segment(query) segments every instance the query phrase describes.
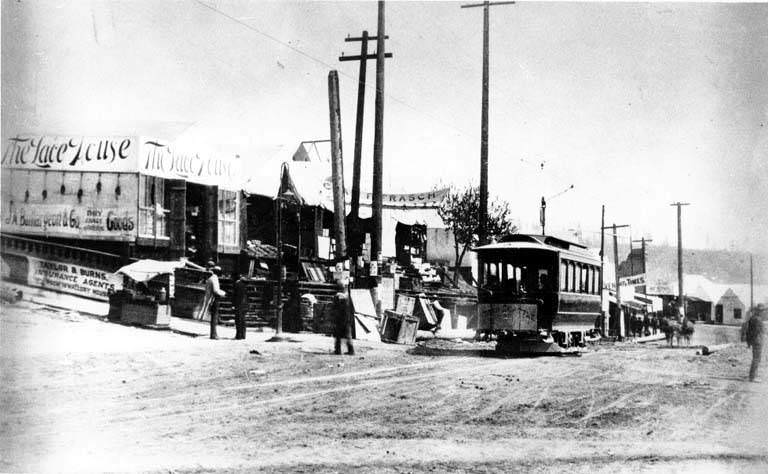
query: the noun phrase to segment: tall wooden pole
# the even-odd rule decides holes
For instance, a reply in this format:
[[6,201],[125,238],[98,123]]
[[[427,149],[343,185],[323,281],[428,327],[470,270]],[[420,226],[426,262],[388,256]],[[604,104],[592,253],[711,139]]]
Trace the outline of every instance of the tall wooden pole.
[[[377,55],[368,55],[368,40],[378,40],[377,36],[370,37],[368,31],[363,31],[361,37],[345,37],[346,42],[361,41],[361,55],[347,56],[343,55],[339,57],[339,61],[360,61],[359,73],[354,156],[353,167],[353,180],[351,194],[351,207],[349,219],[349,227],[347,228],[348,248],[350,255],[355,257],[359,255],[361,241],[359,223],[359,207],[363,133],[364,125],[365,94],[367,75],[367,60],[376,59]],[[392,58],[392,53],[386,53],[384,58]]]
[[[487,225],[488,213],[487,209],[488,193],[488,120],[489,72],[489,2],[485,0],[483,8],[483,46],[482,69],[482,94],[481,117],[481,147],[480,154],[479,225],[479,245],[482,246],[487,242]],[[483,269],[478,258],[478,281],[484,281],[482,273]]]
[[328,77],[331,146],[332,156],[332,184],[334,203],[334,225],[336,245],[335,259],[343,259],[347,257],[345,222],[346,213],[345,207],[343,163],[341,131],[338,75],[337,71],[331,70]]
[[681,210],[682,206],[690,205],[686,203],[677,202],[670,205],[677,207],[677,233],[678,247],[677,251],[678,267],[678,300],[679,308],[682,308],[684,315],[685,313],[685,308],[683,272],[683,256],[681,222]]
[[622,228],[629,227],[629,225],[616,225],[615,223],[609,227],[602,226],[602,232],[607,228],[612,229],[614,248],[614,272],[616,291],[617,316],[619,319],[619,336],[624,337],[626,332],[621,304],[620,282],[618,268],[618,244],[617,229]]
[[753,281],[753,257],[751,253],[750,255],[750,313],[751,315],[754,310],[754,299],[753,292],[754,294]]
[[[652,239],[646,239],[643,236],[639,241],[634,239],[634,242],[641,242],[642,262],[642,272],[644,276],[644,280],[647,280],[647,276],[646,243],[648,242],[652,242]],[[642,289],[642,293],[646,295],[647,286],[645,282],[641,287]]]
[[383,194],[383,147],[385,71],[385,5],[384,0],[378,0],[378,19],[376,69],[375,121],[374,136],[373,176],[372,197],[372,210],[373,230],[371,238],[371,259],[376,260],[380,259],[382,248],[382,216]]
[[[601,218],[601,229],[600,252],[600,264],[599,287],[601,302],[601,312],[604,305],[604,241],[605,219],[605,205],[602,205]],[[609,327],[609,323],[608,322],[610,313],[608,312],[604,315],[603,324],[603,335],[607,335],[607,331]]]
[[[364,115],[365,91],[365,87],[367,72],[367,57],[368,31],[363,31],[362,34],[359,73],[356,123],[355,136],[355,143],[353,163],[353,179],[351,195],[351,210],[350,219],[356,229],[359,212],[360,179]],[[358,249],[353,248],[352,251],[356,257]]]
[[614,254],[615,270],[616,299],[617,309],[617,316],[619,319],[619,335],[623,337],[625,334],[624,321],[621,303],[621,294],[619,277],[618,266],[618,254],[617,231],[617,227],[615,223],[612,225],[613,231]]
[[[462,5],[461,8],[483,7],[483,42],[482,77],[481,131],[480,169],[479,208],[479,226],[478,231],[479,245],[484,245],[487,241],[488,197],[488,116],[489,108],[488,104],[489,90],[489,7],[495,5],[514,4],[514,1],[507,1],[491,2],[487,0],[481,3]],[[484,278],[482,266],[478,259],[478,281],[482,282]]]

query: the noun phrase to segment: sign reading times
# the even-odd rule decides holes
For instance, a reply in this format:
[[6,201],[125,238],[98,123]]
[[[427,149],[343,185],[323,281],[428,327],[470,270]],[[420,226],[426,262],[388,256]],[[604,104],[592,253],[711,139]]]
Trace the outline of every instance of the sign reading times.
[[626,277],[619,278],[619,284],[622,286],[634,286],[645,285],[645,274],[639,274],[630,276]]
[[35,170],[84,172],[88,171],[107,172],[136,172],[136,156],[138,144],[133,137],[90,137],[44,136],[17,136],[8,140],[2,155],[2,168]]

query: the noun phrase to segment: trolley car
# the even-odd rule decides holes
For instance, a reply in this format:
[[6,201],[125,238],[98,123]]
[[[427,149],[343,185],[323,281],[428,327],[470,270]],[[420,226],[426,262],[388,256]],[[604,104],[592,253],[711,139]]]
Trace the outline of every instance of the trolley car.
[[563,347],[583,346],[586,333],[594,329],[601,315],[600,282],[600,260],[583,245],[550,236],[516,234],[503,238],[501,242],[474,248],[484,271],[478,294],[478,331],[497,337],[497,350],[516,352],[561,352]]

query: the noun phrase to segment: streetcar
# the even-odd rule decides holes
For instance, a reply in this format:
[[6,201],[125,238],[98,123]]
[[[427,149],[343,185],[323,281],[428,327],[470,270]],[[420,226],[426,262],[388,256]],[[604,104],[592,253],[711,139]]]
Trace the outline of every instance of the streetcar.
[[599,324],[601,314],[600,277],[601,267],[599,258],[588,251],[586,246],[551,236],[523,234],[514,234],[502,238],[500,242],[474,248],[484,272],[478,287],[478,332],[497,339],[497,350],[505,352],[562,352],[564,347],[572,349],[584,345],[587,333],[591,333]]

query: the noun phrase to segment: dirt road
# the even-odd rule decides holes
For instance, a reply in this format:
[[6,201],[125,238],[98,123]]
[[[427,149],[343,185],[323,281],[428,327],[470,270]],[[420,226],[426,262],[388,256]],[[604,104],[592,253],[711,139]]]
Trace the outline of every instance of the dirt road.
[[[740,344],[706,357],[696,355],[695,349],[668,349],[655,345],[618,344],[592,347],[580,357],[497,359],[488,344],[433,340],[416,347],[359,342],[356,356],[332,356],[330,339],[315,335],[297,335],[296,342],[264,343],[269,334],[249,333],[247,341],[205,339],[120,326],[73,314],[28,307],[5,307],[0,318],[2,388],[0,392],[0,471],[295,471],[305,472],[372,471],[382,472],[437,471],[545,472],[566,470],[580,472],[628,470],[763,472],[768,469],[768,383],[747,383],[748,353]],[[721,343],[735,337],[734,330],[697,326],[697,340]]]

